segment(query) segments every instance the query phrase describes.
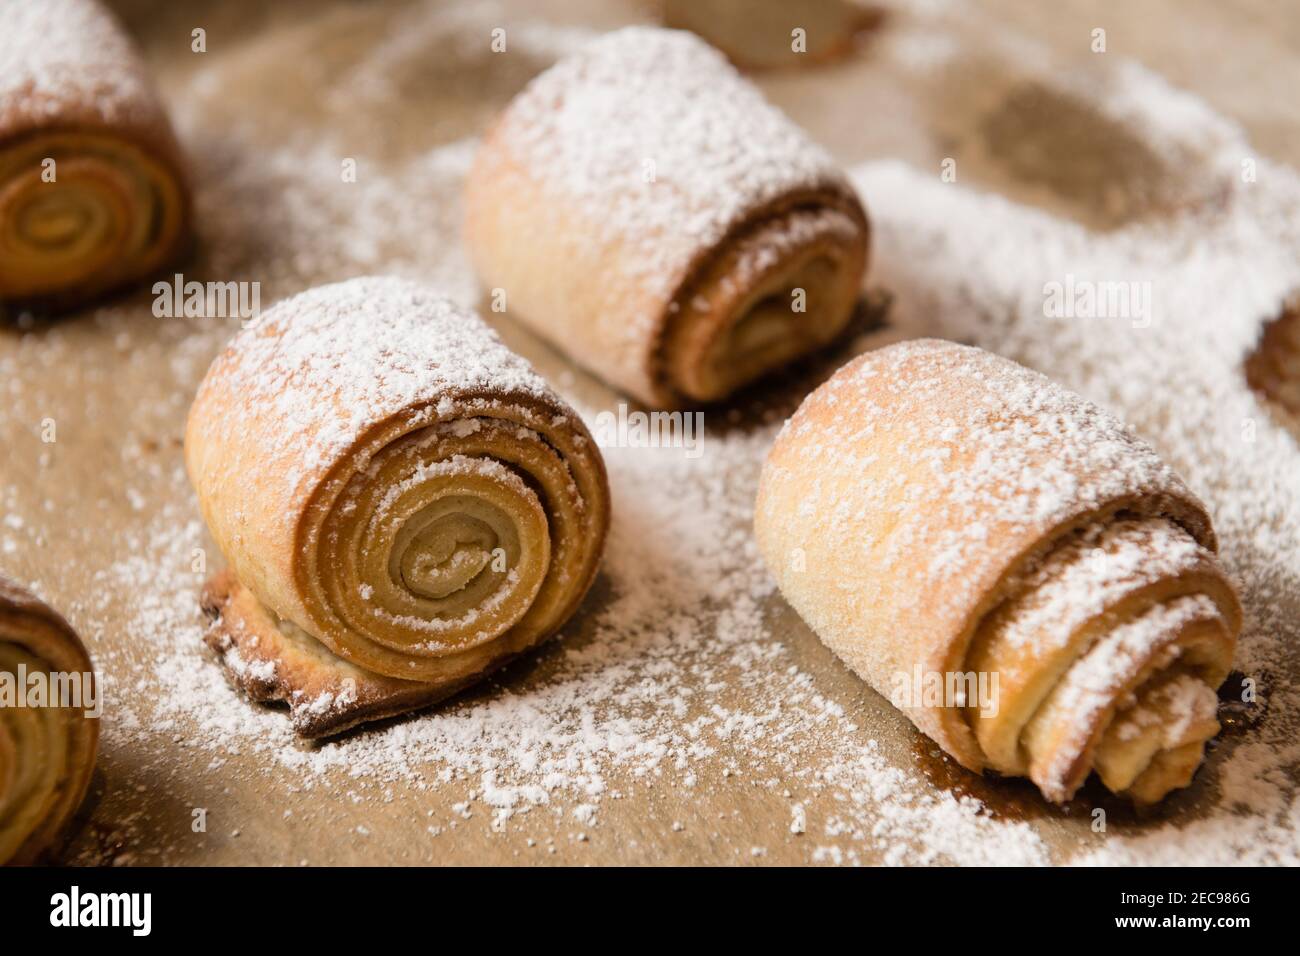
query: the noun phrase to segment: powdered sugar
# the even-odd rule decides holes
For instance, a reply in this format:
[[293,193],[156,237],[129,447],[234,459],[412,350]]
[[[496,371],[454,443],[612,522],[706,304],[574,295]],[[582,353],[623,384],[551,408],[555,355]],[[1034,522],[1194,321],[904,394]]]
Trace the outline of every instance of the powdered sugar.
[[[431,478],[441,476],[478,475],[506,485],[519,494],[531,494],[520,475],[495,460],[461,455],[455,455],[445,460],[420,463],[408,477],[388,488],[376,504],[376,511],[384,512],[406,491],[420,486]],[[461,422],[453,422],[448,430],[455,434],[473,433],[477,428],[468,430],[457,427]],[[540,440],[536,433],[526,429],[526,440]]]
[[[1210,506],[1225,565],[1242,587],[1248,616],[1235,663],[1249,675],[1272,674],[1269,722],[1252,728],[1253,741],[1235,745],[1215,775],[1227,810],[1239,801],[1259,811],[1249,822],[1220,811],[1192,824],[1171,823],[1143,835],[1111,837],[1091,861],[1212,862],[1295,859],[1296,839],[1294,712],[1299,702],[1288,647],[1294,634],[1293,596],[1300,588],[1300,480],[1295,439],[1249,389],[1241,367],[1263,326],[1300,282],[1300,178],[1289,169],[1259,159],[1258,181],[1235,181],[1227,195],[1200,205],[1194,192],[1183,209],[1106,234],[1091,234],[1068,220],[949,184],[896,162],[869,163],[853,172],[876,223],[878,276],[898,295],[893,318],[902,334],[936,334],[972,342],[1027,363],[1087,396],[1120,411]],[[1152,285],[1151,313],[1063,319],[1045,309],[1045,286],[1069,275],[1077,282],[1142,281]],[[1191,149],[1203,132],[1186,110],[1173,109],[1193,125],[1169,132]],[[1146,110],[1163,110],[1165,87],[1142,86]],[[1220,136],[1221,124],[1207,140],[1221,157],[1232,149]],[[1243,798],[1248,779],[1269,780],[1258,797]],[[1253,160],[1253,149],[1241,141],[1236,155]]]
[[[1095,725],[1098,715],[1114,705],[1120,691],[1146,666],[1166,667],[1179,656],[1180,648],[1171,642],[1183,628],[1195,620],[1213,620],[1219,611],[1208,597],[1198,594],[1178,598],[1152,608],[1101,637],[1070,669],[1054,691],[1048,705],[1056,712],[1069,714],[1081,733]],[[1061,747],[1052,751],[1037,780],[1049,796],[1065,793],[1071,765],[1077,759],[1078,747]]]
[[[0,116],[10,126],[40,125],[66,116],[70,106],[75,115],[90,114],[107,126],[128,121],[153,121],[157,115],[156,99],[134,47],[108,12],[94,0],[0,0]],[[26,117],[26,123],[18,124],[18,117]]]
[[1042,649],[1064,645],[1079,626],[1111,607],[1121,596],[1153,582],[1187,573],[1209,556],[1185,531],[1164,519],[1153,519],[1143,522],[1120,522],[1101,528],[1087,529],[1079,538],[1053,552],[1042,566],[1025,582],[1026,598],[1003,626],[1002,639],[1017,647],[1031,644]]
[[1183,177],[1177,181],[1196,183],[1207,196],[1230,186],[1240,167],[1243,132],[1239,126],[1213,111],[1204,101],[1172,86],[1157,74],[1130,60],[1121,59],[1114,68],[1101,74],[1075,77],[1075,94],[1099,111],[1100,115],[1121,125],[1155,152],[1170,170],[1179,170]]
[[[255,326],[241,333],[212,374],[236,379],[226,386],[245,396],[253,406],[269,408],[285,425],[284,437],[303,472],[309,475],[353,445],[364,429],[421,402],[435,403],[449,391],[462,394],[491,389],[544,398],[554,394],[536,373],[471,312],[459,308],[416,283],[392,279],[364,278],[310,290],[279,304]],[[334,420],[320,421],[317,407],[327,401],[340,413]]]
[[[1112,828],[1104,838],[1064,820],[1044,829],[928,781],[914,766],[913,733],[887,703],[863,690],[773,598],[747,532],[754,480],[776,426],[729,428],[711,414],[706,455],[692,462],[665,450],[608,449],[616,514],[604,577],[563,639],[477,696],[316,750],[298,749],[283,715],[241,700],[201,643],[194,550],[208,545],[174,447],[149,453],[141,445],[178,436],[195,384],[233,330],[208,321],[150,320],[147,296],[0,350],[0,389],[12,409],[5,437],[24,455],[43,416],[60,421],[60,443],[40,448],[39,481],[0,480],[0,506],[26,519],[3,533],[4,561],[19,561],[77,625],[110,681],[101,765],[110,784],[93,820],[112,829],[103,849],[83,838],[77,859],[315,861],[340,858],[370,830],[356,859],[453,860],[464,846],[490,859],[590,861],[596,846],[646,862],[673,851],[697,860],[748,859],[759,843],[767,860],[1024,863],[1061,859],[1120,864],[1294,861],[1300,811],[1294,781],[1300,755],[1288,595],[1299,591],[1297,447],[1243,387],[1236,371],[1259,323],[1300,279],[1296,192],[1286,169],[1265,164],[1259,182],[1221,209],[1105,237],[895,163],[871,163],[856,174],[877,227],[872,278],[897,296],[891,319],[906,332],[938,332],[1004,351],[1123,414],[1210,504],[1228,563],[1243,585],[1250,618],[1239,663],[1269,697],[1269,718],[1215,752],[1196,789],[1205,813]],[[372,161],[344,117],[307,137],[286,129],[269,140],[213,121],[213,93],[238,65],[212,56],[194,65],[214,82],[176,87],[176,119],[196,148],[204,252],[215,276],[262,279],[265,301],[319,282],[380,270],[431,279],[466,304],[478,293],[458,242],[459,183],[474,145],[464,128],[391,165]],[[1042,284],[1070,270],[1080,277],[1145,276],[1160,281],[1152,329],[1042,316]],[[587,414],[615,400],[506,324],[508,333]],[[108,536],[100,520],[127,486],[142,491],[149,506]],[[239,846],[190,832],[190,807],[244,828]],[[66,482],[72,452],[105,456],[109,481],[83,473]],[[496,19],[473,8],[457,41],[486,43]],[[806,79],[854,97],[853,77],[834,72]],[[361,153],[359,181],[339,184],[338,158]],[[390,96],[381,59],[359,71]],[[946,50],[961,49],[938,24],[921,33]],[[78,389],[56,390],[59,369],[78,369]],[[574,38],[548,34],[538,64]],[[70,540],[76,561],[39,563]],[[121,381],[103,371],[109,357],[135,373]],[[805,807],[805,834],[789,834],[796,804]],[[511,48],[528,53],[528,33],[511,28]],[[721,804],[741,815],[734,823],[703,811]],[[389,809],[394,838],[370,817]],[[445,17],[438,5],[414,8],[412,16]],[[1246,419],[1256,422],[1255,443],[1242,440]],[[1063,829],[1070,847],[1048,852]],[[330,90],[354,104],[342,82]]]
[[[753,277],[774,266],[791,250],[816,238],[827,235],[836,235],[849,242],[858,234],[859,226],[854,220],[838,209],[826,207],[793,212],[776,227],[761,230],[759,235],[746,237],[741,241],[733,271],[726,276],[720,285],[724,295],[732,289],[753,281]],[[707,308],[707,302],[694,303],[696,308]]]
[[[615,518],[605,568],[617,596],[603,603],[527,685],[503,688],[475,703],[450,707],[307,751],[295,747],[283,717],[240,700],[195,645],[193,581],[185,573],[158,582],[156,568],[176,568],[199,539],[195,525],[180,529],[164,515],[137,547],[155,556],[156,564],[126,558],[113,568],[105,583],[135,589],[151,577],[166,600],[140,609],[129,625],[164,656],[147,680],[159,690],[154,721],[185,721],[190,741],[226,754],[253,753],[294,774],[306,788],[326,787],[339,778],[384,785],[398,780],[423,790],[453,779],[475,782],[498,827],[533,809],[588,805],[586,824],[597,821],[609,793],[717,771],[719,759],[741,780],[780,779],[803,792],[839,794],[837,829],[901,862],[961,857],[988,862],[1040,862],[1043,849],[1026,825],[994,825],[976,801],[933,791],[910,772],[894,767],[838,706],[820,693],[810,675],[789,663],[789,651],[771,639],[764,608],[772,591],[745,526],[759,460],[772,432],[766,428],[719,445],[709,460],[690,459],[676,450],[608,449],[613,491],[624,504]],[[809,765],[803,755],[827,746],[827,762]],[[186,716],[198,711],[204,723],[191,728]],[[928,826],[937,816],[947,822],[940,830]]]
[[1203,682],[1189,674],[1181,673],[1152,690],[1146,700],[1138,702],[1118,717],[1116,729],[1112,731],[1119,740],[1131,740],[1153,726],[1161,726],[1161,744],[1168,749],[1184,743],[1184,736],[1195,723],[1214,719],[1217,709],[1217,695]]
[[689,33],[631,26],[602,37],[540,76],[513,102],[502,122],[510,150],[545,183],[561,188],[576,205],[599,212],[592,223],[612,241],[635,245],[640,278],[666,298],[675,291],[689,262],[678,258],[684,250],[709,249],[754,208],[794,190],[843,182],[830,157],[738,75],[722,55]]
[[[851,469],[860,457],[877,455],[874,421],[916,420],[917,427],[901,434],[897,454],[918,456],[928,466],[927,487],[898,488],[902,475],[886,475],[881,482],[865,484],[861,508],[925,509],[924,523],[936,529],[937,543],[929,560],[929,573],[937,579],[990,547],[983,518],[990,513],[1006,524],[1053,524],[1128,493],[1176,492],[1183,484],[1157,454],[1118,419],[1044,378],[985,353],[950,346],[931,354],[933,343],[902,343],[858,366],[853,375],[834,379],[824,388],[825,402],[852,401],[855,412],[829,422],[792,420],[792,431],[825,429],[827,434],[812,441],[802,453],[812,473],[819,459],[833,459]],[[812,482],[800,514],[830,534],[845,523],[838,509],[852,506],[847,500],[831,501],[834,493]],[[912,559],[912,540],[892,533],[884,563]],[[857,390],[866,378],[883,380],[887,399],[879,404],[861,400]],[[916,355],[926,355],[927,371],[916,372],[913,366]],[[952,581],[949,600],[961,601],[960,581]],[[973,401],[953,401],[954,394],[982,396]],[[963,382],[976,383],[976,391],[966,392]]]

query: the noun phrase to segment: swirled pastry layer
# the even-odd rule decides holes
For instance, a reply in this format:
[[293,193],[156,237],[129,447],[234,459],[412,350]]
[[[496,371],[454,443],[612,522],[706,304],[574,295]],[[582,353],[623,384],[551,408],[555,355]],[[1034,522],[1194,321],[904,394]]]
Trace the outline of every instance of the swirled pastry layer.
[[[237,583],[224,585],[207,605],[218,614],[241,589],[257,598],[263,613],[240,606],[242,629],[226,626],[216,642],[224,652],[234,647],[244,661],[260,657],[250,633],[278,627],[285,647],[310,641],[362,672],[436,689],[462,685],[556,632],[574,611],[594,577],[608,522],[608,495],[602,459],[581,420],[477,318],[415,284],[393,279],[360,279],[312,290],[279,304],[214,362],[192,406],[187,433],[187,462],[205,517]],[[295,709],[317,705],[302,680],[259,695],[286,698]],[[330,691],[339,726],[355,715],[355,691],[340,686]],[[262,658],[255,669],[264,688],[276,687],[275,661]]]
[[[956,344],[922,340],[871,352],[850,363],[808,398],[779,436],[764,469],[756,512],[759,543],[784,593],[826,643],[964,766],[1031,778],[1051,801],[1067,801],[1094,769],[1107,787],[1145,804],[1189,783],[1218,727],[1216,689],[1228,673],[1242,616],[1236,595],[1215,557],[1216,542],[1206,510],[1154,451],[1106,412],[1008,360]],[[900,676],[919,673],[964,691],[951,699],[899,698]],[[970,699],[971,688],[992,690],[992,699]]]
[[57,843],[84,798],[93,773],[99,730],[98,717],[88,715],[97,694],[90,659],[74,631],[60,615],[22,588],[0,576],[0,706],[0,863],[25,864],[36,862]]
[[0,306],[67,308],[152,273],[179,252],[188,234],[190,205],[181,153],[167,118],[134,47],[111,16],[96,0],[0,0],[0,215]]

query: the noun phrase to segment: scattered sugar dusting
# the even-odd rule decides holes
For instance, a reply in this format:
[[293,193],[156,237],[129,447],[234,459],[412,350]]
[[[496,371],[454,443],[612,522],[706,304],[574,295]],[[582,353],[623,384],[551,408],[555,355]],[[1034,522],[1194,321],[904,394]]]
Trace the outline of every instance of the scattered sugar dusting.
[[[1300,852],[1296,718],[1300,695],[1289,650],[1296,636],[1294,595],[1300,592],[1300,473],[1295,436],[1247,385],[1242,366],[1256,346],[1262,329],[1300,285],[1300,175],[1261,159],[1258,180],[1233,182],[1228,194],[1207,199],[1193,192],[1179,209],[1099,235],[1053,215],[949,184],[895,161],[867,163],[851,173],[873,215],[877,241],[876,277],[898,297],[891,317],[902,335],[936,335],[973,343],[1017,359],[1124,416],[1207,504],[1218,535],[1222,562],[1241,589],[1247,617],[1234,665],[1248,676],[1268,677],[1268,718],[1213,756],[1207,774],[1220,794],[1219,808],[1194,822],[1171,821],[1136,834],[1114,835],[1079,858],[1084,862],[1294,862]],[[1181,94],[1170,104],[1165,84],[1144,84],[1135,72],[1127,77],[1133,100],[1109,107],[1131,123],[1143,112],[1186,121],[1161,123],[1161,137],[1178,137],[1181,150],[1195,149],[1201,135],[1220,159],[1230,150],[1221,122],[1204,132]],[[1060,314],[1047,307],[1054,283],[1104,289],[1104,282],[1148,283],[1151,293],[1148,313]],[[1254,156],[1248,142],[1235,145],[1237,159]]]
[[[175,449],[149,452],[147,442],[178,433],[195,386],[234,328],[167,320],[141,330],[142,308],[106,307],[86,323],[97,340],[75,329],[25,337],[0,353],[0,390],[26,422],[37,422],[53,402],[24,371],[83,361],[86,348],[111,346],[129,367],[162,372],[149,382],[108,410],[65,397],[74,419],[119,436],[125,473],[156,502],[116,537],[91,594],[64,604],[107,676],[112,709],[103,729],[109,780],[171,787],[188,797],[183,812],[274,770],[326,807],[309,825],[349,841],[367,835],[346,817],[346,807],[402,802],[418,815],[420,791],[465,793],[449,813],[430,809],[426,833],[435,846],[473,827],[521,828],[539,815],[564,821],[520,852],[554,854],[557,842],[596,835],[612,802],[672,790],[762,791],[787,804],[774,829],[744,834],[743,852],[759,858],[792,839],[811,862],[1046,863],[1049,850],[1029,823],[998,817],[979,801],[935,787],[865,724],[889,710],[882,700],[838,704],[769,623],[776,602],[747,532],[754,480],[775,428],[709,433],[706,455],[691,462],[661,450],[607,449],[616,510],[604,579],[566,639],[540,654],[539,670],[442,709],[312,750],[298,748],[283,713],[248,705],[201,645],[194,552],[207,541]],[[1192,822],[1175,819],[1085,845],[1074,859],[1084,863],[1295,862],[1300,810],[1294,787],[1300,751],[1294,719],[1300,700],[1286,656],[1296,627],[1280,613],[1300,574],[1296,444],[1240,384],[1238,364],[1254,343],[1257,325],[1300,280],[1300,188],[1289,171],[1266,165],[1256,186],[1236,192],[1227,206],[1104,237],[888,162],[855,171],[875,223],[873,279],[897,295],[892,319],[904,329],[973,341],[1029,363],[1132,421],[1211,507],[1229,567],[1243,584],[1250,619],[1238,667],[1271,676],[1268,719],[1215,754],[1208,773],[1217,808]],[[214,73],[172,93],[174,116],[199,165],[198,221],[214,275],[263,280],[265,301],[315,283],[379,270],[431,280],[468,305],[478,293],[458,242],[459,187],[474,146],[470,129],[383,166],[365,161],[353,192],[338,189],[338,162],[364,146],[323,135],[266,144],[244,130],[205,127],[213,83],[225,66],[202,66]],[[1113,323],[1045,319],[1040,287],[1068,272],[1099,277],[1140,274],[1159,281],[1153,327],[1117,335]],[[72,512],[92,493],[23,488],[0,479],[0,507],[27,515],[25,526],[0,528],[0,556],[38,552],[55,532],[58,511]],[[153,809],[123,813],[110,855],[122,862],[165,855],[167,838]],[[570,49],[580,36],[540,30],[540,63]],[[171,765],[175,746],[194,756],[203,774],[181,780]],[[109,651],[105,632],[109,622],[131,635],[131,650]],[[58,445],[41,451],[40,469],[53,478],[63,465]],[[700,827],[664,820],[665,839],[691,839]],[[92,550],[96,528],[89,520],[64,532]],[[114,421],[129,400],[142,408],[132,423]],[[381,83],[386,64],[373,59],[363,73]],[[1241,441],[1245,419],[1258,424],[1253,445]],[[483,37],[494,20],[469,23]],[[510,34],[526,52],[529,33]],[[799,806],[805,833],[792,834]],[[83,845],[82,860],[103,858]]]
[[[473,782],[498,828],[532,809],[563,808],[580,823],[599,822],[601,802],[628,780],[653,788],[713,771],[722,757],[738,782],[774,778],[803,790],[837,795],[838,818],[827,823],[900,862],[934,860],[1043,862],[1044,849],[1027,825],[996,824],[976,801],[933,790],[913,773],[891,765],[838,705],[819,694],[812,678],[794,665],[767,625],[764,609],[772,589],[748,535],[748,513],[762,453],[772,435],[769,428],[719,444],[706,459],[689,459],[673,450],[611,449],[607,454],[615,497],[626,504],[615,518],[604,570],[614,595],[548,665],[546,677],[521,688],[506,685],[481,701],[444,708],[311,750],[298,748],[284,715],[243,702],[198,647],[193,576],[178,570],[201,537],[199,526],[165,514],[134,544],[149,559],[127,558],[104,574],[105,587],[139,589],[148,581],[156,599],[141,607],[128,624],[163,656],[146,681],[158,694],[150,725],[185,723],[188,741],[223,754],[254,753],[300,776],[303,788],[330,787],[342,778],[371,786],[400,781],[422,790],[457,780]],[[938,817],[947,825],[931,832],[928,821]],[[801,756],[816,752],[826,757],[811,763]],[[196,728],[186,718],[203,714]]]

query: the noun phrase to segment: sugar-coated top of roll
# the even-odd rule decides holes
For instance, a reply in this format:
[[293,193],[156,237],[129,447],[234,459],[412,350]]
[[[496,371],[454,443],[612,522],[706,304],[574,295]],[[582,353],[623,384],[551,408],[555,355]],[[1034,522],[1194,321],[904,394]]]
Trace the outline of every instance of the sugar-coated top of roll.
[[[255,325],[238,334],[224,353],[215,360],[196,397],[196,408],[210,391],[239,396],[242,406],[260,417],[279,422],[284,457],[310,473],[354,444],[365,430],[413,406],[483,393],[499,396],[532,397],[547,403],[559,402],[548,385],[476,315],[417,282],[389,277],[362,277],[311,289],[275,304]],[[244,428],[240,421],[205,419],[210,427]]]
[[106,126],[122,123],[152,124],[161,116],[150,81],[143,68],[136,49],[110,13],[96,0],[0,0],[0,128],[6,136],[58,122],[97,122]]
[[[933,529],[938,546],[927,552],[926,573],[939,576],[975,563],[1013,527],[1049,528],[1081,512],[1132,496],[1151,495],[1196,502],[1182,480],[1133,429],[1097,405],[1014,362],[979,349],[937,340],[914,340],[867,353],[846,366],[810,396],[783,429],[771,461],[773,480],[796,463],[784,455],[796,455],[801,466],[790,478],[819,472],[805,469],[816,460],[848,474],[883,455],[916,462],[926,476],[924,484],[901,490],[891,484],[907,480],[898,472],[888,472],[880,484],[865,480],[855,501],[821,502],[819,482],[809,482],[804,492],[808,521],[840,523],[842,508],[907,509],[910,521]],[[1214,548],[1214,534],[1198,508],[1177,515],[1203,544]],[[891,552],[897,560],[914,561],[917,553],[902,542]],[[993,515],[1001,531],[989,527]]]
[[605,35],[537,77],[510,105],[496,129],[518,161],[541,182],[562,188],[578,203],[599,212],[592,218],[599,228],[623,240],[639,235],[646,276],[660,277],[668,294],[675,290],[678,263],[661,261],[681,246],[656,242],[658,236],[685,238],[691,248],[707,248],[756,207],[796,189],[847,185],[828,154],[771,104],[714,49],[691,33],[648,27],[628,27]]
[[[1186,551],[1183,533],[1208,553],[1217,545],[1205,507],[1149,444],[1113,415],[1032,370],[983,350],[937,340],[915,340],[864,354],[846,365],[807,398],[776,439],[762,473],[755,516],[757,542],[787,597],[826,643],[881,691],[898,671],[960,672],[976,629],[1001,602],[1025,591],[1026,577],[1074,533],[1085,541],[1084,555],[1098,551],[1092,529],[1130,518],[1171,522],[1171,533],[1149,537],[1148,569],[1195,570],[1202,556]],[[906,707],[916,724],[968,767],[980,769],[986,759],[959,707]],[[1057,575],[1069,590],[1058,606],[1089,606],[1107,583],[1139,586],[1121,559],[1092,562],[1085,557],[1078,575]],[[1058,597],[1039,589],[1042,600]],[[1050,630],[1061,634],[1059,617]]]

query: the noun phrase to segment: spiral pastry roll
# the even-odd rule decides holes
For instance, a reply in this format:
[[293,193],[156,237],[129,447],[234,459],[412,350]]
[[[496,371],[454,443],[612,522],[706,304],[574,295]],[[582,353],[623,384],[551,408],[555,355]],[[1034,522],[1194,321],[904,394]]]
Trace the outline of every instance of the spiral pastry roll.
[[239,683],[256,698],[287,701],[299,732],[318,737],[443,698],[556,632],[573,613],[594,579],[609,520],[607,481],[599,450],[577,415],[477,317],[416,284],[396,279],[365,278],[317,288],[278,304],[216,359],[197,393],[186,429],[186,461],[206,522],[230,567],[207,587],[202,603],[216,620],[209,636]]
[[924,340],[895,345],[853,360],[810,396],[782,430],[763,469],[756,510],[758,543],[785,596],[829,647],[960,763],[971,770],[1029,777],[1052,802],[1068,801],[1093,770],[1108,789],[1148,804],[1189,783],[1218,727],[1216,689],[1228,673],[1242,617],[1237,597],[1215,558],[1216,541],[1206,510],[1155,452],[1108,413],[1011,361],[952,343]]
[[0,575],[0,864],[31,864],[56,845],[82,801],[89,786],[95,762],[99,729],[96,684],[90,659],[76,634],[62,617],[30,593]]
[[862,204],[829,157],[747,83],[719,53],[689,33],[638,27],[613,32],[539,76],[508,106],[479,149],[467,183],[467,236],[471,254],[497,308],[505,308],[608,382],[650,405],[669,407],[714,401],[836,338],[849,324],[866,265],[868,226]]
[[147,275],[178,254],[188,234],[189,202],[181,153],[167,118],[135,48],[112,17],[96,0],[0,0],[0,307],[68,308]]

